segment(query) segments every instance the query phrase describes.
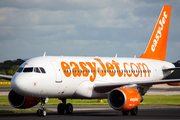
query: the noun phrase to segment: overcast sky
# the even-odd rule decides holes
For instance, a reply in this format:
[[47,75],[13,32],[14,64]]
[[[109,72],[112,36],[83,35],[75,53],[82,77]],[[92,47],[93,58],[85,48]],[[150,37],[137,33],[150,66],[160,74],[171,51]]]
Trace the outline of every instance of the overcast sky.
[[89,56],[101,56],[114,57],[117,52],[119,57],[129,57],[140,56],[145,50],[150,38],[157,20],[162,9],[163,5],[172,5],[171,18],[170,24],[166,57],[166,61],[175,62],[180,59],[180,0],[0,0],[0,62],[7,60],[14,60],[18,58],[25,59],[40,56],[46,51],[48,56]]

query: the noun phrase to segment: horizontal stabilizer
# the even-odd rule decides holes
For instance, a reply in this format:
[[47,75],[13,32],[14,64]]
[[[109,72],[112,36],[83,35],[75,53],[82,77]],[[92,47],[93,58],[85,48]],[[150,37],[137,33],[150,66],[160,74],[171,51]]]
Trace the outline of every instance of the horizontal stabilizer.
[[176,70],[180,70],[180,67],[174,67],[176,68],[171,68],[163,69],[163,71],[167,71]]

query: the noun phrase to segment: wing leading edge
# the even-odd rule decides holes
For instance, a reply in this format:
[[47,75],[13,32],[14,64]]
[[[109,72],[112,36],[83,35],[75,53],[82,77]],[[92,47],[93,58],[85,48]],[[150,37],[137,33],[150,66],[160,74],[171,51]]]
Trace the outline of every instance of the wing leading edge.
[[1,75],[0,73],[0,78],[7,79],[5,80],[9,80],[12,81],[10,80],[14,77],[13,76],[5,75]]
[[94,86],[94,90],[99,93],[103,93],[110,92],[112,89],[120,87],[127,85],[137,84],[138,85],[152,85],[156,84],[171,83],[180,82],[180,79],[162,79],[164,80],[149,81],[141,81],[127,82],[123,82],[109,83],[96,83]]

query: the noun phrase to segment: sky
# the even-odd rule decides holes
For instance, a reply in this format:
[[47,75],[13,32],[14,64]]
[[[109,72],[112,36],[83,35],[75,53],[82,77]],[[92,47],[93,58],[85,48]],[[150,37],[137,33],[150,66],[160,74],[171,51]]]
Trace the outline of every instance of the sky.
[[45,51],[47,56],[89,56],[110,57],[114,57],[118,52],[118,57],[128,57],[141,56],[144,52],[148,43],[160,13],[163,5],[172,5],[171,16],[168,39],[166,57],[166,61],[175,62],[180,59],[180,22],[180,0],[0,0],[0,63],[6,60],[27,59],[40,56],[43,56]]

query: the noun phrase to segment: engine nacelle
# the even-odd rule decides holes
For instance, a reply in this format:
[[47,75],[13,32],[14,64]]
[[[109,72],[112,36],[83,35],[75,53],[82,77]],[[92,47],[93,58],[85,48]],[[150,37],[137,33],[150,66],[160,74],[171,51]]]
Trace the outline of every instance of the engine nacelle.
[[141,97],[137,90],[136,89],[124,88],[117,88],[113,90],[109,93],[108,98],[109,105],[114,109],[116,110],[125,111],[130,110],[134,108],[139,105],[141,101]]
[[10,94],[8,96],[9,102],[14,108],[25,109],[26,108],[30,108],[38,104],[39,102],[37,98],[33,98],[22,96],[18,94],[12,90],[8,93]]
[[180,82],[175,82],[177,83],[167,83],[168,85],[173,86],[180,86]]

